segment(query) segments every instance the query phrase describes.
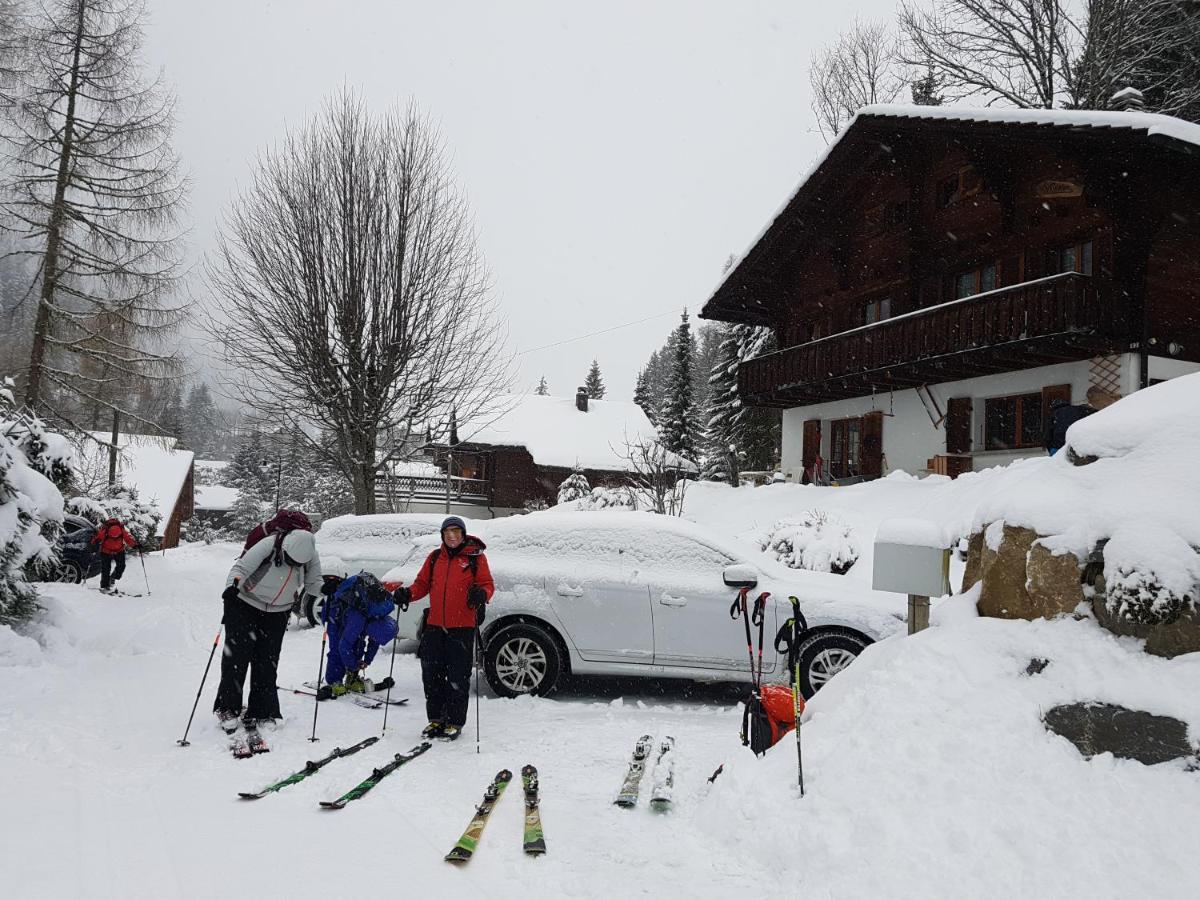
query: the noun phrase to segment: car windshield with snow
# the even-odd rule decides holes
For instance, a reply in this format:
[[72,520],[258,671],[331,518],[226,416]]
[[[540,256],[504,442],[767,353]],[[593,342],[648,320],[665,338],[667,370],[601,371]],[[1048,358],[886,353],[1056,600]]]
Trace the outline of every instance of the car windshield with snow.
[[[532,515],[476,524],[473,529],[485,542],[496,589],[484,627],[485,671],[490,685],[500,695],[547,694],[568,674],[680,678],[709,681],[749,681],[750,665],[743,625],[729,616],[738,583],[752,584],[751,598],[769,591],[762,665],[767,676],[787,681],[786,658],[772,647],[774,634],[791,617],[790,595],[798,597],[809,628],[801,641],[801,688],[809,697],[872,642],[901,630],[901,607],[894,595],[878,593],[834,575],[787,570],[760,554],[717,536],[704,527],[676,518],[643,513],[606,511]],[[387,579],[410,584],[437,541],[436,535],[419,542],[409,559],[386,574]],[[416,637],[425,603],[417,602],[400,619],[401,636]]]

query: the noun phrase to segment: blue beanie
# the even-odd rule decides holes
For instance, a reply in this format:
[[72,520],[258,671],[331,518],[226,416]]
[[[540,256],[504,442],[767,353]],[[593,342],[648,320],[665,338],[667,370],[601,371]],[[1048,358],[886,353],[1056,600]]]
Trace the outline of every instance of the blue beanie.
[[442,523],[439,531],[442,533],[448,528],[453,527],[457,527],[463,532],[464,536],[468,533],[464,520],[457,516],[448,516]]

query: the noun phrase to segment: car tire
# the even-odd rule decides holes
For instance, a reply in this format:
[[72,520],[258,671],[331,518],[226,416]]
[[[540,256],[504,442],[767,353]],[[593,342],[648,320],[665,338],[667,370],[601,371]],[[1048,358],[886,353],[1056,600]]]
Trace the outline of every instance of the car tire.
[[484,670],[489,685],[498,696],[511,698],[526,695],[542,696],[551,693],[558,685],[563,668],[562,649],[553,635],[537,624],[521,622],[502,626],[488,638],[484,653]]
[[304,600],[303,605],[303,616],[312,627],[320,627],[320,617],[321,608],[325,598],[311,595],[307,595]]
[[56,581],[61,583],[78,584],[84,582],[84,574],[80,564],[73,560],[63,560],[59,566],[57,573]]
[[799,653],[800,683],[801,691],[805,699],[809,699],[831,678],[852,663],[869,643],[864,637],[848,633],[827,632],[816,634],[802,641]]

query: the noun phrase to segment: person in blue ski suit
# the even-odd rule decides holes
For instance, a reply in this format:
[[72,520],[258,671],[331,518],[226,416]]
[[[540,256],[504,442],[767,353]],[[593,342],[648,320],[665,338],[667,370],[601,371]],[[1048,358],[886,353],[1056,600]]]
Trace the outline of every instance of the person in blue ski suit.
[[339,696],[349,691],[367,691],[374,687],[360,674],[374,659],[379,649],[395,639],[398,627],[392,616],[395,606],[392,596],[373,575],[363,572],[344,580],[326,600],[320,615],[327,628],[328,650],[324,685],[318,691],[322,699]]

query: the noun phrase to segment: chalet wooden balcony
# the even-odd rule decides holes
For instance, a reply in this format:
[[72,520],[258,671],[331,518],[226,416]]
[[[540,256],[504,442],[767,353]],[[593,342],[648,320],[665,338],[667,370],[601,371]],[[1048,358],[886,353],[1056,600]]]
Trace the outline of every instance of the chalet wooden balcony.
[[861,396],[876,390],[899,389],[1088,358],[1099,353],[1122,351],[1129,346],[1128,327],[1110,292],[1098,290],[1090,275],[1063,273],[923,309],[749,360],[738,367],[739,391],[747,403],[763,406],[790,407]]

